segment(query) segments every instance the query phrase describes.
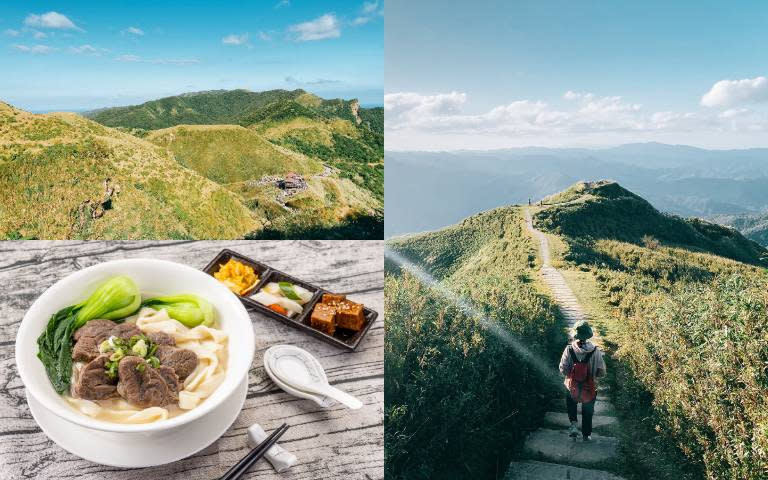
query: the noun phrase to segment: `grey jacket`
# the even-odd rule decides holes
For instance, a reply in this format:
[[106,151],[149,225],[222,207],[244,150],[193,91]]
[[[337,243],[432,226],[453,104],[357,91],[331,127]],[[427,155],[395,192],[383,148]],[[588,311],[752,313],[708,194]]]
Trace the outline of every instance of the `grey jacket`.
[[602,351],[589,341],[587,341],[580,347],[575,339],[570,345],[566,347],[561,357],[559,368],[562,375],[567,376],[573,366],[573,362],[568,349],[573,348],[575,355],[580,361],[591,351],[595,351],[589,361],[589,366],[592,378],[596,378],[604,376],[606,372],[606,365],[604,360]]

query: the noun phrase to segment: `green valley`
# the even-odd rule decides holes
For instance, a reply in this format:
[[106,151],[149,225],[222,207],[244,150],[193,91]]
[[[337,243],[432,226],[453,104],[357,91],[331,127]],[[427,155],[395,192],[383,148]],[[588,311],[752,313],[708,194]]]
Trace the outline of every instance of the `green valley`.
[[[0,112],[0,168],[4,200],[0,220],[0,235],[9,238],[381,238],[383,234],[383,108],[362,109],[356,100],[325,100],[302,90],[255,92],[235,90],[191,93],[148,102],[141,105],[98,110],[84,114],[31,114],[6,105]],[[129,213],[141,208],[141,215]]]
[[[556,429],[545,410],[551,399],[561,404],[560,394],[534,366],[545,361],[554,377],[565,337],[548,341],[553,333],[562,335],[563,324],[555,293],[542,281],[540,257],[521,218],[529,210],[533,225],[548,238],[553,263],[590,321],[598,328],[601,347],[609,354],[608,377],[604,383],[620,426],[597,427],[598,434],[617,438],[617,450],[611,459],[577,465],[629,479],[759,478],[768,463],[765,437],[768,385],[768,330],[765,321],[768,281],[766,249],[732,229],[698,219],[688,219],[660,212],[643,199],[614,182],[582,182],[531,206],[508,206],[484,212],[443,230],[391,239],[386,272],[388,335],[384,361],[388,371],[385,404],[387,473],[394,478],[427,478],[439,471],[442,478],[486,477],[517,478],[506,467],[510,460],[529,468],[562,467],[562,461],[533,456],[525,442],[528,432],[543,428]],[[433,286],[400,267],[403,257],[419,265],[437,280]],[[513,343],[499,341],[498,328],[531,349],[530,357],[520,356]],[[461,301],[475,303],[491,324],[469,316]],[[461,300],[453,302],[439,295],[439,288],[450,288]],[[427,445],[439,445],[449,458],[428,450]],[[430,418],[428,427],[418,420]],[[512,381],[517,388],[505,391]]]

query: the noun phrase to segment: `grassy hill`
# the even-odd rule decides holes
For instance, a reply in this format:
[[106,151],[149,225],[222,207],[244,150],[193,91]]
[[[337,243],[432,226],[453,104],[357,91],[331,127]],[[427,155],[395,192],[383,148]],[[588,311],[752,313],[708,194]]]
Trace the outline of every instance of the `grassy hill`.
[[317,174],[323,171],[322,163],[297,153],[276,146],[251,130],[235,125],[185,125],[152,131],[145,138],[149,141],[170,151],[179,163],[220,184],[225,184],[258,179],[265,175],[284,175],[290,172],[306,175]]
[[[611,396],[623,420],[624,461],[633,467],[626,473],[629,478],[760,478],[768,463],[765,429],[768,392],[768,333],[765,322],[768,281],[765,265],[766,250],[734,230],[705,222],[660,214],[639,197],[610,181],[577,185],[547,200],[568,202],[540,207],[534,218],[536,225],[560,239],[559,261],[564,274],[589,309],[614,357]],[[674,460],[674,450],[686,458]]]
[[[547,198],[544,205],[532,207],[535,225],[549,234],[554,262],[601,334],[604,348],[611,354],[607,384],[621,422],[619,460],[611,467],[627,479],[760,478],[768,466],[768,416],[768,327],[766,323],[768,274],[763,262],[766,250],[729,228],[660,213],[640,197],[613,182],[583,182]],[[392,239],[387,247],[420,266],[440,283],[476,306],[493,324],[476,320],[466,309],[404,270],[390,256],[385,267],[388,320],[386,345],[385,452],[388,477],[397,478],[497,478],[507,467],[497,445],[504,445],[508,455],[515,455],[526,430],[541,425],[540,408],[550,393],[545,373],[519,365],[516,348],[493,333],[498,327],[534,350],[550,369],[556,369],[555,350],[545,339],[558,328],[558,315],[547,293],[538,285],[536,248],[521,223],[521,207],[502,207],[469,217],[457,225],[432,232]]]
[[[7,176],[8,185],[23,185],[23,190],[6,188],[7,225],[0,225],[0,233],[12,237],[64,238],[70,236],[89,238],[383,238],[383,109],[362,109],[356,100],[325,100],[301,90],[257,92],[236,90],[192,93],[166,98],[135,106],[100,110],[86,114],[94,121],[72,114],[34,115],[6,106],[0,119],[3,160],[14,160],[5,167],[19,170]],[[127,217],[119,226],[106,219],[118,220],[119,205],[133,206],[133,196],[155,200],[156,206],[143,208],[147,218]],[[281,191],[269,177],[281,177],[291,172],[304,176],[308,188],[295,192]],[[120,186],[107,216],[100,208],[106,178]],[[97,158],[86,174],[80,172],[89,156]],[[100,210],[87,221],[80,219],[87,208]],[[171,211],[180,222],[169,221],[157,211]],[[78,191],[82,176],[88,176],[88,192]],[[18,182],[20,174],[33,185]],[[47,158],[45,170],[39,163],[42,157]],[[59,203],[61,208],[46,208]]]
[[548,363],[556,361],[558,345],[553,341],[559,330],[559,314],[535,281],[535,246],[525,232],[520,208],[506,207],[473,216],[455,226],[432,232],[392,240],[387,244],[391,250],[417,264],[465,302],[475,305],[482,318],[471,315],[457,302],[445,297],[390,260],[386,264],[386,289],[387,333],[385,351],[385,466],[387,478],[400,479],[443,478],[495,478],[526,433],[542,417],[547,400],[556,396],[552,381],[543,377],[519,346]]
[[688,219],[660,212],[644,199],[630,192],[614,182],[602,181],[589,183],[581,182],[558,194],[544,199],[544,203],[552,206],[541,211],[536,217],[538,227],[551,232],[580,240],[609,239],[638,244],[656,240],[666,245],[680,246],[690,250],[708,252],[748,263],[762,264],[767,251],[756,243],[745,238],[738,231],[699,219]]
[[253,92],[241,89],[235,90],[220,90],[189,93],[150,101],[140,105],[100,109],[84,113],[86,117],[107,126],[153,130],[185,124],[238,124],[240,119],[251,112],[280,101],[295,99],[307,94],[302,90],[274,90],[262,92]]
[[[383,108],[361,108],[357,100],[323,99],[298,88],[292,91],[278,90],[255,92],[244,90],[197,92],[147,102],[141,105],[99,110],[85,114],[103,125],[115,127],[170,147],[182,163],[217,181],[229,183],[257,178],[267,174],[292,171],[311,173],[319,171],[321,162],[333,168],[336,176],[350,180],[357,186],[370,192],[378,203],[376,216],[382,216],[384,191],[384,157]],[[148,133],[149,129],[184,128],[183,140],[176,135],[172,143],[165,129]],[[223,130],[222,124],[238,125],[252,131],[251,135],[240,129]],[[189,125],[216,125],[216,128],[194,128]]]
[[[237,195],[178,163],[162,149],[146,141],[103,126],[74,114],[34,115],[0,102],[0,237],[11,238],[27,237],[53,239],[75,238],[237,238],[262,226],[243,204]],[[101,216],[94,219],[90,207],[104,200],[106,179],[110,179],[109,186],[116,190]],[[83,208],[83,202],[93,202]]]

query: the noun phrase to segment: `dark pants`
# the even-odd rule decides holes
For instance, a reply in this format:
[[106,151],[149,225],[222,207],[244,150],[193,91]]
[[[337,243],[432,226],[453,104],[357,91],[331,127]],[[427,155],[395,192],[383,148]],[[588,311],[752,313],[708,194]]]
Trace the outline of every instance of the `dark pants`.
[[[595,403],[596,399],[590,402],[582,404],[582,436],[586,437],[592,434],[592,421]],[[572,422],[577,422],[577,402],[572,399],[570,393],[566,393],[566,403],[569,420]]]

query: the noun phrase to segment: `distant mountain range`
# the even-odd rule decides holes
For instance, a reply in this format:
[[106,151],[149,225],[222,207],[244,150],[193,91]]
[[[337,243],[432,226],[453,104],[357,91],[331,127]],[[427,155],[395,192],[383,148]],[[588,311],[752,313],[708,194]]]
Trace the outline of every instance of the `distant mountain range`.
[[417,152],[387,151],[387,188],[385,236],[390,236],[433,229],[453,223],[475,212],[503,205],[538,200],[553,191],[562,190],[578,181],[593,178],[609,178],[615,180],[643,197],[660,210],[685,216],[716,218],[720,215],[757,214],[768,210],[768,149],[724,150],[707,150],[686,146],[646,143],[599,149],[555,149],[535,147],[485,151]]
[[81,116],[73,113],[31,114],[0,102],[0,238],[380,238],[383,234],[383,108],[361,108],[356,100],[322,99],[302,90],[255,92],[238,90],[189,93],[132,106],[90,111]]

